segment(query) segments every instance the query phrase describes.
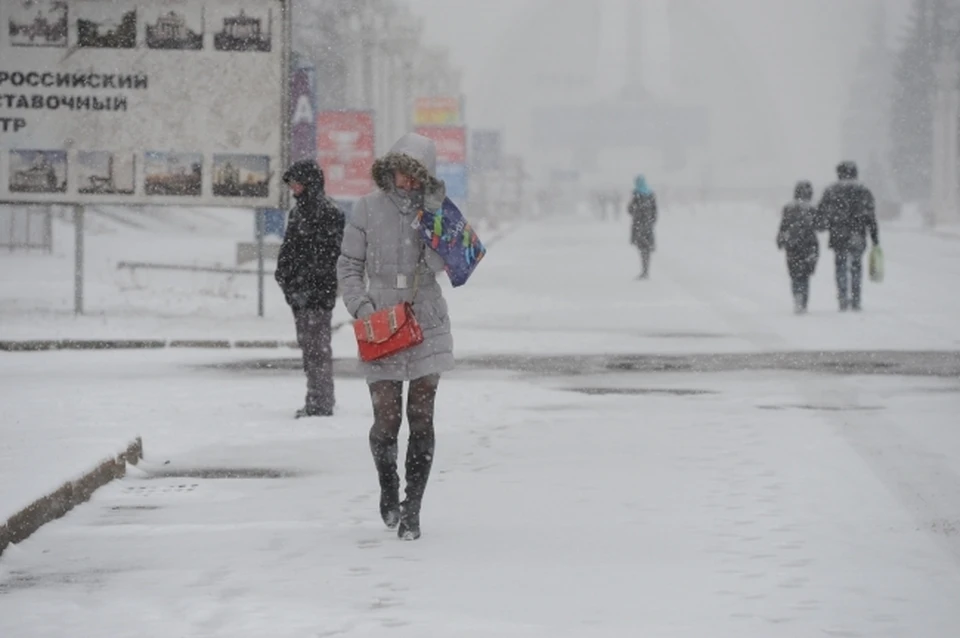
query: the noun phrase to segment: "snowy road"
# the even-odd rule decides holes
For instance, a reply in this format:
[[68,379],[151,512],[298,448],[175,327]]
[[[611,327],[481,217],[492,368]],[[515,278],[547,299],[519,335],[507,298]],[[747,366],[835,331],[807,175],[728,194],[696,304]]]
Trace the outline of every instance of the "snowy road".
[[[465,355],[687,353],[742,353],[905,350],[941,352],[902,355],[912,363],[859,376],[811,365],[794,369],[738,369],[737,364],[614,372],[558,366],[548,376],[467,366],[444,381],[439,395],[437,460],[423,512],[424,538],[401,544],[377,520],[375,476],[365,443],[370,411],[364,383],[346,376],[338,382],[339,413],[332,421],[292,422],[288,415],[302,394],[297,374],[207,365],[266,358],[277,353],[143,352],[10,354],[0,358],[5,440],[64,437],[73,451],[84,449],[84,438],[143,435],[148,462],[0,558],[0,636],[34,638],[87,635],[152,637],[487,636],[953,637],[960,631],[960,383],[955,375],[921,376],[924,360],[953,371],[960,342],[960,242],[903,230],[884,233],[890,277],[866,290],[864,314],[839,315],[832,307],[829,264],[821,262],[809,317],[792,317],[781,255],[772,250],[773,224],[748,210],[732,228],[733,210],[665,218],[651,282],[631,281],[637,265],[620,227],[565,222],[546,228],[526,227],[497,246],[476,281],[450,298],[459,351]],[[4,469],[6,507],[40,486]],[[43,460],[19,458],[10,445],[4,461],[14,470]],[[352,356],[348,335],[340,334],[335,353]],[[52,472],[65,471],[63,450],[48,463]],[[210,469],[249,473],[249,478],[224,478]]]

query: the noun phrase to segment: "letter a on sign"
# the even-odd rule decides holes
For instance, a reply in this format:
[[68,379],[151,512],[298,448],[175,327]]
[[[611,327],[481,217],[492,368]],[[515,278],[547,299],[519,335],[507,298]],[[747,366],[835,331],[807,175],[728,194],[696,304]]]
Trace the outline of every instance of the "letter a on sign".
[[308,96],[300,96],[297,103],[293,119],[293,124],[302,124],[300,123],[312,124],[314,119],[312,106]]

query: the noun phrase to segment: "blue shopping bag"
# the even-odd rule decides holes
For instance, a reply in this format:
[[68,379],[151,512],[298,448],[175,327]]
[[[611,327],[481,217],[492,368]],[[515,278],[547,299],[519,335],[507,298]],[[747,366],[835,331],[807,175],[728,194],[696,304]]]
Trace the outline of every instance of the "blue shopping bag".
[[440,255],[444,262],[446,272],[453,286],[458,287],[465,284],[486,254],[486,250],[476,233],[458,208],[450,199],[446,197],[441,208],[432,214],[423,210],[419,213],[417,222],[422,237],[432,249]]

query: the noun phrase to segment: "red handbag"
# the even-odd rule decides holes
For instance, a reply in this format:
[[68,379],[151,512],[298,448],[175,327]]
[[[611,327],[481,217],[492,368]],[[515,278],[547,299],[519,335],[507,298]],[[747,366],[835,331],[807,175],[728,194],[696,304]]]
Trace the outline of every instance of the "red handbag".
[[424,339],[422,329],[413,311],[413,304],[418,296],[420,280],[420,267],[424,260],[425,245],[421,244],[421,249],[414,276],[413,296],[411,302],[404,302],[377,311],[363,319],[359,319],[354,322],[354,331],[358,346],[359,355],[362,361],[369,362],[388,357],[420,344]]
[[414,314],[410,303],[405,302],[375,312],[368,317],[354,321],[354,329],[361,360],[368,362],[387,357],[417,345],[423,342],[423,332]]

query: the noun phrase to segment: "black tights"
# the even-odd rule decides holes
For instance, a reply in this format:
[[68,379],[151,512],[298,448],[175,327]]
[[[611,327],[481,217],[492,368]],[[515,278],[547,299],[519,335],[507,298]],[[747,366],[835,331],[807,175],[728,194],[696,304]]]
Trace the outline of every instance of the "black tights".
[[[398,437],[403,419],[403,381],[379,381],[369,384],[375,420],[370,433],[371,439],[391,440],[395,441]],[[407,416],[411,436],[428,436],[434,434],[434,411],[435,399],[440,379],[439,375],[430,375],[410,381],[407,399]]]
[[374,422],[369,434],[369,440],[381,487],[380,510],[385,523],[390,526],[399,522],[401,534],[410,533],[419,536],[419,511],[432,465],[435,443],[434,420],[434,405],[440,375],[432,375],[412,380],[409,385],[407,405],[407,415],[410,431],[405,464],[406,478],[406,498],[402,506],[399,502],[399,477],[397,472],[398,436],[402,425],[403,407],[403,383],[398,381],[383,381],[371,383],[370,388],[374,413]]

